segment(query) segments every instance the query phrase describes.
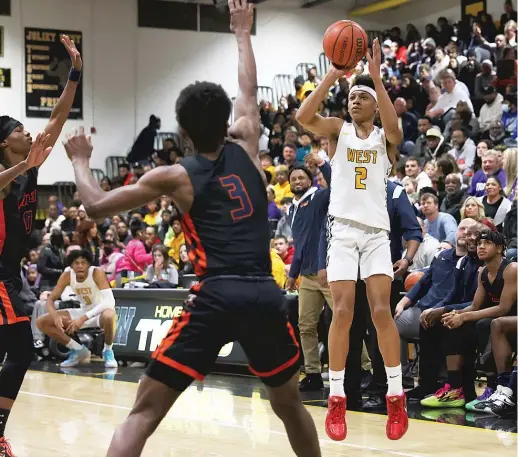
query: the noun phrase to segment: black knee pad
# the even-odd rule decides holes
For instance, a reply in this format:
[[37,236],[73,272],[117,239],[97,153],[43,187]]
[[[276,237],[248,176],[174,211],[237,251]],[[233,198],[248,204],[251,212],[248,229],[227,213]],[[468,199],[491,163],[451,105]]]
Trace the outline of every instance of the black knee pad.
[[8,346],[7,351],[7,357],[0,373],[0,397],[8,398],[14,400],[17,396],[33,357],[33,345],[31,328],[29,322],[23,322],[18,324],[10,325],[8,329],[2,333],[2,337],[9,337],[11,342]]

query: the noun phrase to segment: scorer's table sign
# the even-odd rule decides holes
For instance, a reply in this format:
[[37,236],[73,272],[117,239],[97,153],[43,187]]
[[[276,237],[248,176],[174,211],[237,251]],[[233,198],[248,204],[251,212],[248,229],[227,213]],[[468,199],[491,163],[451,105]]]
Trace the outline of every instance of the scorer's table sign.
[[[62,34],[68,35],[74,42],[79,52],[83,55],[83,33],[65,30],[42,29],[36,28],[25,28],[26,102],[26,117],[49,118],[52,110],[56,104],[68,80],[68,74],[71,67],[71,61],[68,53],[60,40]],[[68,119],[83,119],[83,97],[82,82],[78,87],[70,114]]]

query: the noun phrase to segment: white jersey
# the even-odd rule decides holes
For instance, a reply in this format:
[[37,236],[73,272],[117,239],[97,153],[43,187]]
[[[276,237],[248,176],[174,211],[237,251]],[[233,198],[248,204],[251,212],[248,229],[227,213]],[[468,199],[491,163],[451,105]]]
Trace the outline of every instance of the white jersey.
[[78,282],[75,273],[71,268],[69,269],[70,275],[70,286],[76,295],[76,299],[81,303],[81,309],[85,312],[87,312],[102,302],[100,290],[94,280],[93,275],[96,267],[90,265],[87,278],[82,282]]
[[335,154],[331,162],[332,168],[332,180],[330,196],[329,215],[336,217],[346,219],[371,227],[390,231],[389,215],[387,209],[387,182],[392,166],[388,157],[385,135],[383,130],[375,126],[373,130],[367,139],[358,138],[354,124],[344,122],[338,141]]

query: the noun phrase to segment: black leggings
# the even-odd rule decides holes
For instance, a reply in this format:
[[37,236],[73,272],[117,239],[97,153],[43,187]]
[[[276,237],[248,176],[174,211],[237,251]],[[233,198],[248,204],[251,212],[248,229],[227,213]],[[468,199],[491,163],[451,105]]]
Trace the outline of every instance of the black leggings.
[[0,373],[0,397],[14,400],[16,399],[33,356],[33,340],[30,323],[29,321],[8,325],[0,326],[0,355],[8,354]]

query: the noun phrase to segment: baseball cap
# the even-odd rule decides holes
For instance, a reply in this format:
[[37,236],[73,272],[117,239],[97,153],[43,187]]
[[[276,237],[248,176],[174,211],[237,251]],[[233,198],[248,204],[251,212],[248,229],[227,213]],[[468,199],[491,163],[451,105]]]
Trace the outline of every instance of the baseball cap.
[[383,46],[386,46],[391,47],[392,43],[393,42],[389,39],[388,39],[383,42]]
[[427,130],[426,135],[427,137],[431,137],[442,138],[442,136],[441,131],[437,128],[431,128]]
[[494,86],[486,86],[482,88],[482,94],[485,95],[489,95],[495,93],[496,90]]

